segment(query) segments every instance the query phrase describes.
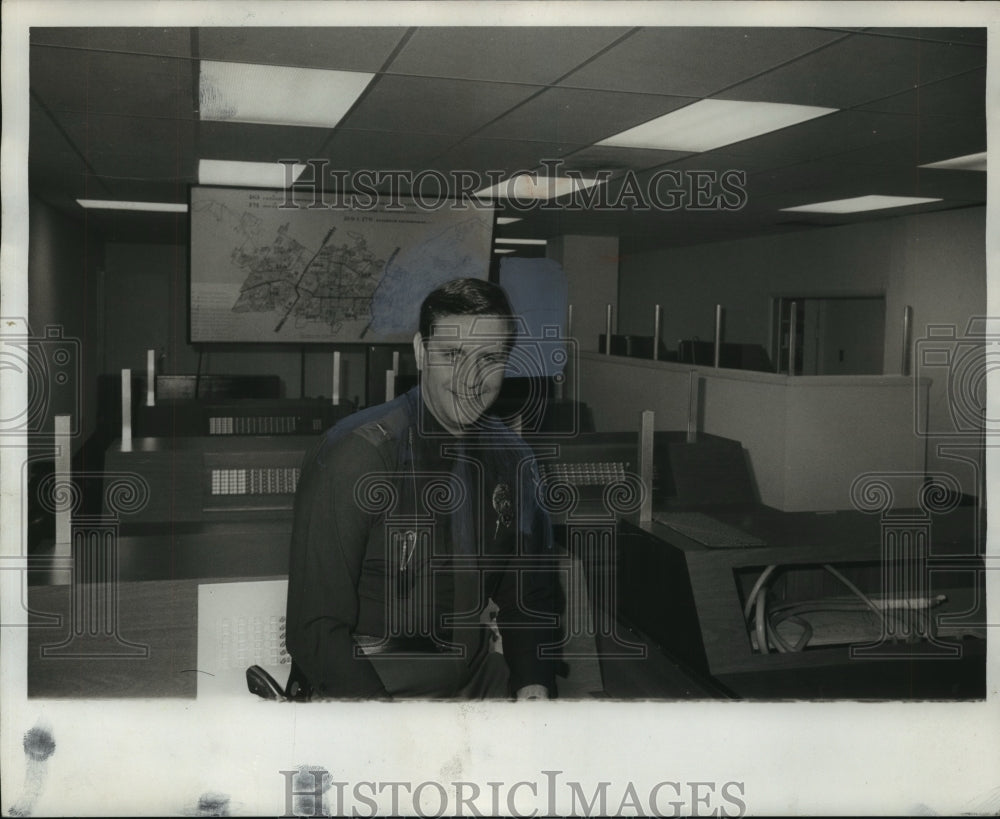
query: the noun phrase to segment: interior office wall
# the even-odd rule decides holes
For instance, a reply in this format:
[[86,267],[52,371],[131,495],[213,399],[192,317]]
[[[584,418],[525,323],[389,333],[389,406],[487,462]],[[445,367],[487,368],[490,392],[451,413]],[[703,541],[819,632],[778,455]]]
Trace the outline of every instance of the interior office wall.
[[[188,305],[187,248],[183,245],[159,245],[108,243],[106,250],[106,341],[103,372],[116,372],[125,367],[145,371],[147,349],[156,349],[158,372],[168,374],[194,374],[199,368],[199,350],[187,342]],[[253,375],[274,373],[281,378],[285,397],[297,398],[304,393],[307,397],[332,396],[333,354],[330,348],[306,350],[303,368],[302,348],[294,346],[286,348],[212,345],[202,348],[201,374]],[[342,352],[341,399],[365,398],[365,359],[363,350],[349,347]]]
[[[651,332],[653,303],[663,305],[663,337],[669,348],[680,338],[713,339],[715,303],[725,305],[725,340],[768,345],[772,297],[791,293],[829,296],[884,292],[886,317],[883,370],[887,375],[902,372],[902,317],[905,306],[912,307],[912,341],[914,350],[930,325],[951,325],[963,336],[970,318],[986,314],[985,207],[889,218],[866,223],[635,254],[623,246],[619,280],[620,332],[640,334]],[[945,368],[920,370],[919,356],[912,356],[913,370],[931,377],[926,426],[936,437],[928,440],[928,470],[942,469],[958,478],[964,492],[976,493],[976,467],[958,466],[940,447],[956,440],[966,447],[971,437],[949,435],[956,427]]]
[[604,333],[606,328],[606,306],[611,303],[613,310],[613,327],[618,326],[618,298],[619,240],[614,236],[592,236],[566,235],[549,239],[546,256],[560,262],[567,276],[568,300],[573,309],[572,333],[581,351],[598,351],[599,334]]
[[819,373],[829,375],[859,374],[866,375],[880,375],[884,369],[884,346],[885,310],[884,300],[879,298],[859,298],[855,299],[821,299],[817,306],[818,317],[817,326],[818,337],[816,354]]
[[[901,315],[905,305],[913,306],[912,371],[933,378],[926,416],[914,425],[927,434],[928,468],[956,476],[966,493],[977,494],[985,467],[982,440],[976,428],[982,421],[972,419],[984,405],[987,368],[984,339],[975,332],[983,333],[982,323],[968,336],[970,320],[986,316],[985,235],[985,208],[977,208],[897,221],[895,249],[899,258],[893,266],[886,301],[887,316]],[[887,331],[886,366],[900,367],[902,355],[902,336],[898,329]],[[941,352],[950,357],[951,365],[939,365]]]
[[[697,430],[739,441],[746,452],[762,504],[786,511],[851,510],[851,486],[860,475],[871,472],[922,473],[925,467],[924,442],[911,434],[908,423],[915,402],[925,407],[927,383],[898,376],[846,376],[790,377],[768,373],[710,368],[593,353],[581,353],[578,397],[590,406],[598,431],[639,430],[642,410],[653,410],[656,430],[686,430],[693,386],[696,392]],[[916,481],[902,479],[894,489],[897,506],[912,505]]]
[[[79,380],[70,391],[50,383],[40,386],[46,390],[42,427],[47,431],[53,428],[52,418],[59,414],[75,414],[79,432],[71,442],[75,453],[93,431],[96,423],[96,377],[100,370],[104,339],[102,335],[102,244],[87,233],[83,225],[33,197],[29,199],[28,294],[28,317],[4,317],[11,319],[26,319],[32,336],[44,339],[47,327],[58,328],[65,338],[77,340],[79,355]],[[29,406],[42,406],[29,391]]]
[[619,274],[620,333],[649,334],[653,325],[653,303],[663,305],[662,331],[667,347],[675,347],[677,338],[714,338],[714,307],[719,302],[725,307],[725,341],[769,345],[772,297],[786,294],[827,296],[886,293],[886,329],[884,365],[886,375],[900,372],[902,310],[907,304],[913,307],[914,327],[945,321],[964,321],[985,311],[985,207],[890,218],[864,223],[632,254],[624,243]]

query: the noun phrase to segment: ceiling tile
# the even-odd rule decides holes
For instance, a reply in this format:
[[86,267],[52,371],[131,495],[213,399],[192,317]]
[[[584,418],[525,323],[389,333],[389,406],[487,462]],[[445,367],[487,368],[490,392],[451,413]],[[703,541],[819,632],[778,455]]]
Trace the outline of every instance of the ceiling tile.
[[590,145],[568,156],[565,160],[565,167],[585,171],[612,170],[610,171],[635,170],[658,167],[685,157],[689,154],[673,151],[645,149],[634,149],[611,146]]
[[539,90],[532,86],[445,79],[431,79],[403,76],[382,76],[375,79],[368,92],[341,123],[350,129],[465,135],[473,132]]
[[156,117],[191,118],[195,115],[193,62],[185,59],[133,55],[105,52],[68,50],[33,46],[30,55],[31,90],[49,110]]
[[60,124],[80,153],[96,173],[108,176],[144,179],[167,178],[191,178],[194,166],[194,123],[186,120],[166,120],[147,117],[127,117],[73,113],[57,114]]
[[644,28],[559,83],[568,86],[686,96],[708,95],[807,53],[844,35],[840,33],[812,29],[734,28]]
[[880,27],[864,29],[865,33],[908,38],[931,40],[946,43],[953,43],[986,46],[986,27],[972,28],[946,28],[940,27],[906,28]]
[[[556,160],[582,147],[575,144],[517,141],[480,138],[476,137],[464,140],[430,162],[427,167],[445,172],[466,170],[485,175],[488,170],[500,172],[505,176],[519,172],[531,172],[538,168],[542,160]],[[490,183],[484,179],[484,186]]]
[[933,162],[965,155],[986,151],[986,118],[933,117],[920,119],[919,142],[916,149],[918,164]]
[[357,171],[363,169],[410,169],[419,170],[443,148],[439,136],[427,134],[407,134],[383,131],[360,131],[338,128],[323,146],[322,156],[330,159],[330,169]]
[[170,56],[187,58],[191,56],[190,41],[190,29],[182,27],[159,28],[93,27],[31,27],[30,32],[30,41],[33,46],[40,44],[103,51],[113,51],[137,54]]
[[189,186],[195,180],[154,180],[116,179],[107,181],[108,198],[125,201],[180,203],[188,203]]
[[82,165],[82,158],[65,132],[35,100],[31,100],[29,111],[29,159],[36,163],[58,163],[61,167],[66,157],[73,157],[78,165]]
[[986,192],[987,176],[985,172],[964,171],[918,168],[919,181],[918,190],[922,191],[924,196],[937,196],[950,200],[963,200],[982,203],[986,203]]
[[785,162],[836,154],[847,150],[876,146],[884,142],[917,134],[920,122],[918,118],[910,116],[859,111],[841,111],[727,146],[724,151],[735,156],[760,157],[772,157]]
[[560,142],[593,143],[624,130],[689,104],[688,98],[557,87],[544,91],[489,125],[479,133],[480,136]]
[[[742,144],[704,153],[687,155],[665,163],[662,167],[686,171],[710,171],[720,174],[731,171],[749,174],[777,167],[782,167],[797,161],[778,152],[758,152],[746,151],[741,154],[736,151]],[[658,168],[651,168],[654,172]]]
[[900,138],[828,155],[831,161],[847,163],[872,167],[902,165],[908,168],[914,168],[922,164],[984,151],[986,146],[986,123],[984,118],[914,117],[915,127]]
[[377,72],[406,33],[406,28],[295,27],[285,28],[263,27],[203,27],[198,30],[198,57],[210,60],[318,68],[365,72]]
[[552,83],[627,33],[627,28],[576,27],[572,28],[490,27],[458,27],[454,28],[422,28],[417,30],[388,67],[388,73],[538,84]]
[[40,197],[53,204],[68,206],[78,198],[109,198],[109,188],[104,182],[91,175],[79,161],[74,169],[68,160],[64,166],[59,159],[54,163],[41,164],[29,161],[29,189],[32,195]]
[[857,106],[873,100],[910,90],[914,87],[985,66],[985,49],[973,46],[951,45],[928,41],[856,34],[809,55],[717,94],[722,99],[777,102],[843,108]]
[[872,167],[902,165],[908,168],[916,167],[919,163],[919,130],[898,139],[893,139],[873,145],[867,145],[861,148],[837,152],[829,155],[828,160]]
[[[919,175],[915,167],[893,166],[873,170],[871,166],[830,161],[822,162],[803,162],[777,169],[755,173],[747,179],[748,199],[783,193],[824,190],[823,201],[872,194],[901,195],[927,195],[919,192]],[[802,200],[800,204],[815,200]]]
[[953,115],[970,115],[985,116],[986,86],[985,67],[954,77],[920,86],[914,89],[859,106],[859,110],[870,110],[926,116]]
[[200,122],[198,128],[198,157],[204,159],[219,159],[262,162],[277,161],[281,159],[306,159],[322,156],[320,149],[329,136],[328,130],[318,128],[226,122]]
[[165,212],[156,213],[132,211],[89,209],[82,217],[85,221],[87,231],[100,234],[108,242],[132,244],[159,244],[182,245],[188,242],[188,214]]

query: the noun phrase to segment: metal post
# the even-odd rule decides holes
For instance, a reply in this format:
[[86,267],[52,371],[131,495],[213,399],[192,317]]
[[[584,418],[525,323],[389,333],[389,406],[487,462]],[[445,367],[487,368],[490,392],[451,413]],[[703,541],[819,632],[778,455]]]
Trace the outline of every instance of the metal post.
[[652,517],[652,489],[653,467],[654,415],[653,411],[647,410],[642,412],[641,421],[639,463],[640,478],[644,492],[640,507],[640,522],[650,522]]
[[654,323],[653,346],[653,351],[652,356],[653,360],[658,360],[659,347],[659,343],[661,332],[661,318],[662,316],[661,305],[657,304],[656,303],[654,313]]
[[722,333],[722,308],[721,304],[717,304],[715,310],[715,326],[714,349],[714,367],[718,368],[720,365],[721,339]]
[[337,407],[340,401],[341,361],[341,355],[339,351],[333,352],[333,367],[332,390],[332,404]]
[[121,449],[124,452],[132,450],[131,385],[131,369],[123,369],[121,383],[121,404],[122,416]]
[[901,374],[905,376],[910,375],[910,357],[911,335],[912,307],[908,305],[904,307],[903,316],[903,329],[901,365]]
[[772,338],[773,348],[772,352],[774,359],[775,372],[780,374],[780,363],[782,343],[782,323],[784,299],[779,297],[777,301],[777,315],[775,323],[776,329],[775,335]]
[[612,305],[609,303],[606,308],[606,323],[605,346],[605,352],[607,355],[611,354],[612,315],[613,309]]
[[155,350],[150,348],[147,352],[147,383],[146,406],[155,406]]
[[686,443],[695,443],[697,436],[698,393],[699,379],[697,370],[691,370],[689,378],[689,400]]
[[[58,415],[54,417],[55,473],[57,487],[62,481],[71,482],[71,415]],[[69,556],[72,537],[72,503],[56,504],[55,519],[55,555],[60,556]],[[72,486],[66,486],[59,494],[72,496]]]
[[793,300],[790,304],[789,341],[788,376],[795,375],[795,365],[797,353],[797,302]]

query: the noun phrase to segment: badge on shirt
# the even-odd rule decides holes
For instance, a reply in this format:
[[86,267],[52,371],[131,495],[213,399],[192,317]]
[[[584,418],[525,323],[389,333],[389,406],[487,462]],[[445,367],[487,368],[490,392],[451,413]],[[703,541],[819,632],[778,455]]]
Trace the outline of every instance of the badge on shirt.
[[505,483],[500,483],[494,489],[492,495],[492,504],[497,516],[497,523],[494,537],[498,536],[502,526],[505,530],[510,527],[513,521],[513,510],[511,498],[511,493],[509,485]]

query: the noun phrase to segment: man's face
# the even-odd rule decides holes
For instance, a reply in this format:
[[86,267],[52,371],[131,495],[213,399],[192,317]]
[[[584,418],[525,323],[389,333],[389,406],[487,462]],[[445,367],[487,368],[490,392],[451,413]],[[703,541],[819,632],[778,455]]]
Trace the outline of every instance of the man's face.
[[414,338],[414,350],[421,377],[423,402],[444,428],[453,434],[459,435],[474,424],[495,401],[501,388],[508,356],[505,344],[509,330],[509,320],[498,316],[469,316],[456,315],[444,317],[435,322],[430,339],[424,339],[418,331]]

